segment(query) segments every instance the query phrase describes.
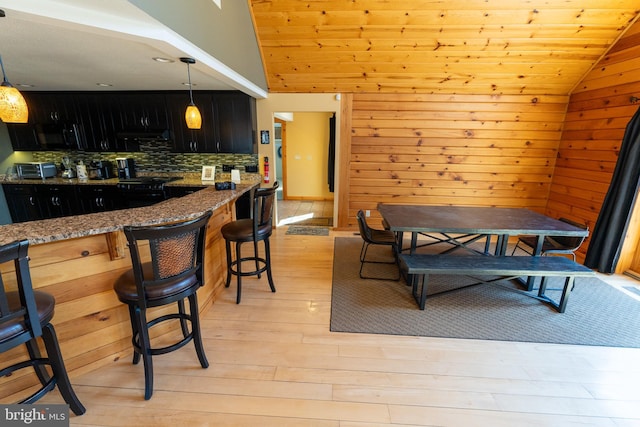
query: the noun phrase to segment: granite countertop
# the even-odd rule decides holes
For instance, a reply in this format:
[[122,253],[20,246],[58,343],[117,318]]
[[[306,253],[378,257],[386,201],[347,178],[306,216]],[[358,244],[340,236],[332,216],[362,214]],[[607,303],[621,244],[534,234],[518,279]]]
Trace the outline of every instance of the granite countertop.
[[[202,187],[213,186],[215,182],[231,181],[230,172],[220,172],[216,174],[216,179],[202,181],[200,173],[186,172],[188,173],[139,173],[138,177],[152,176],[173,177],[179,177],[180,179],[166,183],[165,186],[184,187]],[[115,185],[119,183],[119,178],[99,179],[78,179],[76,178],[70,179],[58,177],[53,177],[45,179],[7,179],[4,177],[0,180],[0,184],[35,184],[58,185]],[[247,173],[241,172],[241,182],[259,182],[261,179],[261,175],[256,173]]]
[[[226,190],[218,191],[213,188],[214,181],[201,181],[199,176],[172,182],[173,185],[211,187],[183,197],[170,199],[152,206],[119,210],[12,224],[0,226],[0,246],[16,240],[28,239],[31,245],[41,244],[122,230],[125,225],[142,226],[158,224],[194,218],[199,216],[208,210],[214,210],[237,198],[244,193],[260,185],[261,178],[260,174],[241,174],[241,182],[237,184],[235,190]],[[118,182],[117,178],[112,180],[88,180],[87,184],[95,182],[103,185],[113,181],[114,186]],[[44,183],[57,184],[60,178],[49,178]],[[85,184],[76,180],[64,179],[69,184]],[[27,183],[42,182],[41,180],[23,180]],[[229,180],[223,175],[215,180],[219,181]],[[14,180],[7,182],[16,183],[22,182]]]

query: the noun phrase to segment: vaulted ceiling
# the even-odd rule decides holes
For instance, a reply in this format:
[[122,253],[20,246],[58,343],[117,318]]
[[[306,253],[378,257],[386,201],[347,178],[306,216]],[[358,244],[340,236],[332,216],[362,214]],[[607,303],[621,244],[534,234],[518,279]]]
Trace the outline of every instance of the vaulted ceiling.
[[249,0],[251,7],[270,92],[364,92],[502,94],[546,94],[567,95],[637,18],[640,8],[638,0],[317,0]]
[[[0,19],[0,50],[10,81],[26,90],[184,90],[185,68],[176,58],[190,55],[198,60],[191,70],[196,89],[239,89],[260,99],[270,92],[356,92],[476,94],[568,94],[640,15],[639,0],[223,0],[221,10],[210,0],[190,0],[186,8],[181,2],[146,0],[0,0],[0,8],[6,10],[6,17]],[[150,59],[159,56],[173,59],[174,63],[158,63]],[[95,86],[99,82],[113,85],[106,88]]]

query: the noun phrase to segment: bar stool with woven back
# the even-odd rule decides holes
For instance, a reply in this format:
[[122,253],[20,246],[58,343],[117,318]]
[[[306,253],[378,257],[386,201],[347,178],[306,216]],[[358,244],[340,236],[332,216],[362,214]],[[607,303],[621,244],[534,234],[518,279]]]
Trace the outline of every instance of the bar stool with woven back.
[[[29,244],[27,240],[11,242],[0,247],[0,263],[3,267],[0,272],[0,352],[4,353],[25,343],[29,358],[0,370],[0,377],[7,377],[21,369],[33,367],[41,386],[39,390],[17,403],[26,404],[34,403],[57,386],[64,400],[76,415],[85,414],[85,409],[76,395],[71,385],[60,350],[55,330],[51,322],[54,314],[55,300],[53,296],[45,292],[33,289],[29,266],[28,248]],[[42,357],[36,340],[41,337],[46,351],[46,357]],[[14,268],[9,268],[12,261]]]
[[[114,289],[120,301],[128,305],[132,329],[133,363],[137,365],[142,355],[145,377],[145,400],[151,399],[153,391],[153,373],[152,356],[168,353],[177,350],[193,340],[198,358],[202,368],[207,368],[208,364],[201,337],[197,297],[196,292],[203,284],[204,252],[207,224],[213,212],[209,211],[198,218],[174,223],[144,227],[129,226],[124,228],[131,256],[132,268],[121,275],[115,282]],[[173,344],[162,347],[151,347],[149,329],[157,324],[178,319],[183,337]],[[172,304],[177,302],[177,312],[168,313],[149,320],[147,309]],[[185,309],[185,298],[189,303],[189,313]]]
[[[279,184],[276,180],[271,188],[257,188],[253,190],[251,218],[236,220],[226,224],[220,229],[225,240],[227,263],[227,277],[225,286],[230,287],[231,277],[235,275],[237,279],[237,291],[236,304],[241,303],[242,277],[257,275],[259,279],[262,273],[266,272],[271,291],[276,292],[272,276],[269,238],[272,233],[275,194]],[[253,254],[244,256],[241,253],[241,244],[253,242]],[[255,269],[246,271],[242,269],[243,263],[255,263]],[[260,256],[258,244],[261,240],[264,245],[264,256]],[[232,257],[231,242],[235,242],[235,259]]]

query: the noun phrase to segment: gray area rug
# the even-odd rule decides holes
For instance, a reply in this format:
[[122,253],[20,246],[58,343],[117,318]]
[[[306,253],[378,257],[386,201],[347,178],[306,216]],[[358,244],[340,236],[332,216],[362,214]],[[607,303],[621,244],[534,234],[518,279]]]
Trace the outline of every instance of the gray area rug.
[[289,225],[286,234],[289,235],[312,235],[329,236],[329,229],[326,227],[315,226],[311,226]]
[[[419,310],[411,294],[411,289],[404,281],[359,279],[361,238],[335,238],[330,331],[417,336],[531,342],[622,347],[640,347],[640,302],[596,278],[578,278],[569,298],[566,313],[560,314],[551,307],[535,299],[496,285],[481,285],[429,298],[424,311]],[[431,275],[429,286],[430,292],[477,282],[464,276]],[[366,274],[393,276],[395,265],[367,266]],[[369,251],[381,258],[391,259],[390,249],[372,246]],[[502,280],[501,284],[517,288],[513,283]],[[551,282],[553,288],[561,286],[561,282]]]

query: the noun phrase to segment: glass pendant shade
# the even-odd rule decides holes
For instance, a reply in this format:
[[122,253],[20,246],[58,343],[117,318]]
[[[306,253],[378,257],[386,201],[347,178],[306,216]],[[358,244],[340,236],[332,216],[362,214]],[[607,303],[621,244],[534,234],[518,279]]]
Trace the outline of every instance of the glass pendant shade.
[[195,59],[186,57],[180,58],[181,62],[186,63],[188,72],[188,84],[189,88],[190,102],[186,109],[185,116],[186,123],[188,129],[201,129],[202,119],[201,114],[199,110],[195,104],[194,104],[192,92],[192,87],[190,75],[190,64],[195,64]]
[[28,119],[28,108],[25,99],[19,91],[8,82],[0,55],[0,65],[2,69],[3,77],[3,81],[0,85],[0,120],[6,123],[27,123]]
[[201,129],[202,119],[199,109],[192,102],[187,108],[185,114],[185,118],[188,129]]

